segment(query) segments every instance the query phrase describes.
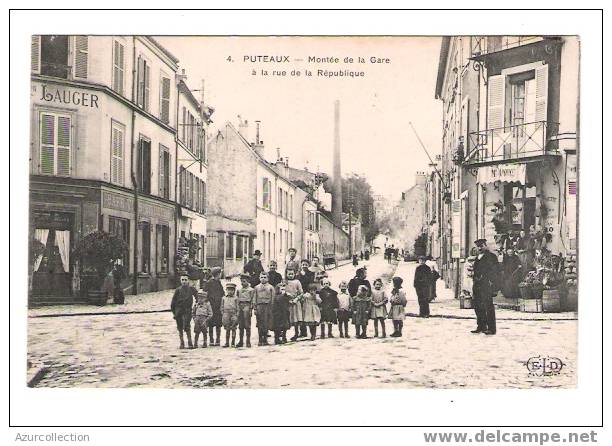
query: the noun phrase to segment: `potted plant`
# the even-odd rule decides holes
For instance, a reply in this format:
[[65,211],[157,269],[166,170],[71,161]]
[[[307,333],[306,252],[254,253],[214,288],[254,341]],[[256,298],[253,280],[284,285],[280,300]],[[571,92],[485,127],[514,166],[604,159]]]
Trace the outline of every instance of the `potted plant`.
[[103,289],[105,278],[110,272],[114,264],[117,260],[122,259],[129,249],[126,243],[121,239],[104,231],[96,231],[88,234],[79,241],[76,246],[73,253],[74,258],[80,261],[85,273],[90,272],[90,282],[87,287],[87,295],[91,302],[100,305],[104,305],[108,297],[108,290]]
[[542,281],[538,278],[534,280],[533,280],[531,284],[532,297],[537,299],[541,299],[543,295],[544,285]]

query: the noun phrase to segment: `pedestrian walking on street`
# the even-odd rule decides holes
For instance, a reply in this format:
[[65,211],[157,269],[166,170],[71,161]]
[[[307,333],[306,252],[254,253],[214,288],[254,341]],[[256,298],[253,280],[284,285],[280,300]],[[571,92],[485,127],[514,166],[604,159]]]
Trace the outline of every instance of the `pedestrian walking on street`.
[[304,324],[309,328],[311,336],[311,340],[316,340],[316,329],[321,320],[321,313],[319,307],[321,303],[321,299],[317,293],[317,284],[311,283],[308,288],[307,292],[303,294],[303,308]]
[[261,251],[255,250],[252,255],[252,259],[247,262],[244,267],[244,273],[249,274],[250,278],[250,284],[254,289],[260,282],[260,275],[264,270],[263,266],[260,259],[261,257]]
[[254,288],[254,305],[259,338],[258,346],[264,346],[269,345],[267,339],[268,331],[273,330],[272,311],[272,307],[275,293],[275,289],[268,282],[268,276],[266,272],[261,272],[259,279],[260,283]]
[[226,337],[224,348],[230,347],[230,334],[231,336],[231,346],[235,347],[236,329],[238,322],[238,313],[239,309],[237,296],[235,295],[236,289],[236,284],[230,282],[226,284],[226,294],[222,299],[221,307],[222,315],[222,324],[224,328]]
[[407,304],[406,294],[402,289],[403,278],[399,277],[394,277],[392,280],[393,284],[393,288],[391,292],[391,300],[390,298],[391,307],[389,315],[393,322],[394,328],[394,332],[389,336],[394,337],[401,337],[402,335],[403,323],[405,319],[405,308]]
[[114,264],[111,272],[113,279],[113,302],[116,304],[125,304],[125,298],[121,283],[125,276],[124,270],[122,265],[118,262]]
[[356,296],[353,299],[352,305],[353,313],[353,323],[355,326],[356,334],[356,338],[361,339],[367,339],[367,327],[370,316],[371,304],[370,290],[364,285],[359,285]]
[[203,340],[203,348],[207,348],[207,338],[208,324],[213,315],[212,307],[208,298],[207,292],[202,290],[203,291],[198,292],[197,299],[192,312],[194,323],[194,348],[198,347],[199,334],[202,334]]
[[321,337],[323,340],[326,336],[325,331],[325,325],[327,325],[328,332],[327,335],[329,338],[333,338],[332,328],[334,324],[337,324],[337,311],[339,307],[338,294],[339,293],[331,288],[331,282],[327,277],[321,280],[322,287],[319,292],[319,296],[321,300]]
[[342,338],[349,338],[348,325],[351,317],[352,311],[352,298],[348,295],[347,290],[348,286],[346,281],[341,281],[339,285],[340,292],[337,297],[338,297],[338,309],[337,314],[340,336]]
[[358,266],[358,259],[357,254],[353,254],[352,259],[352,263],[354,267]]
[[289,322],[295,329],[295,333],[291,340],[296,341],[300,334],[301,325],[303,324],[302,297],[303,293],[303,289],[300,281],[295,278],[295,272],[291,269],[287,271],[287,279],[285,288],[285,292],[288,296],[289,300]]
[[276,295],[273,304],[273,322],[275,338],[275,345],[283,344],[287,343],[286,332],[290,327],[289,320],[289,297],[286,292],[286,287],[285,283],[280,283],[275,287]]
[[220,278],[222,271],[220,267],[214,267],[211,271],[212,278],[204,284],[203,290],[207,291],[208,295],[213,311],[213,316],[209,323],[209,346],[219,346],[222,322],[221,302],[225,292],[221,283]]
[[425,263],[425,256],[419,256],[418,261],[419,264],[416,269],[415,272],[413,285],[416,291],[419,307],[419,317],[429,318],[430,314],[430,309],[429,307],[431,288],[432,273],[430,269]]
[[486,239],[479,239],[474,242],[477,248],[479,253],[474,263],[473,272],[473,303],[477,321],[477,327],[471,333],[484,333],[488,335],[496,335],[496,319],[493,298],[497,293],[498,289],[499,271],[499,267],[497,256],[489,251]]
[[275,287],[280,284],[283,280],[283,278],[281,274],[277,272],[277,262],[273,260],[269,261],[268,282],[274,287]]
[[180,344],[179,348],[184,349],[185,348],[183,332],[187,333],[188,344],[189,348],[193,348],[191,333],[191,329],[192,307],[194,302],[194,298],[197,298],[197,290],[189,285],[189,279],[187,275],[184,275],[180,277],[181,284],[175,291],[171,303],[171,311],[175,320],[179,334]]
[[371,317],[374,321],[375,337],[379,336],[378,324],[381,324],[382,337],[386,339],[386,333],[385,320],[388,316],[387,308],[386,307],[388,300],[387,292],[383,288],[383,283],[382,279],[378,278],[374,281],[374,288],[372,291],[372,302]]
[[238,304],[238,317],[239,341],[236,347],[244,347],[244,336],[246,332],[246,347],[251,348],[251,323],[254,298],[254,290],[250,285],[250,276],[247,274],[240,274],[241,288],[237,290]]

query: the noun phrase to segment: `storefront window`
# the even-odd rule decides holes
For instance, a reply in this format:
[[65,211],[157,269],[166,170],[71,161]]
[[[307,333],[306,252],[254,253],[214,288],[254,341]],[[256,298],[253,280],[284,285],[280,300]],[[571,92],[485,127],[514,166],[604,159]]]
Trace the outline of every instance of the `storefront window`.
[[232,234],[227,234],[226,241],[227,239],[226,248],[226,258],[229,259],[233,259],[234,257],[233,249],[234,247],[234,237],[236,237]]
[[[116,236],[125,242],[127,246],[131,246],[129,244],[130,237],[129,230],[129,220],[121,218],[110,216],[109,219],[109,233]],[[122,263],[126,268],[129,264],[129,252],[126,252],[123,257]]]
[[141,273],[150,274],[150,266],[151,244],[150,226],[148,222],[140,222],[141,240],[141,244],[142,250],[140,270]]
[[157,225],[157,261],[158,263],[157,268],[158,272],[163,273],[168,273],[169,255],[169,227],[166,225]]

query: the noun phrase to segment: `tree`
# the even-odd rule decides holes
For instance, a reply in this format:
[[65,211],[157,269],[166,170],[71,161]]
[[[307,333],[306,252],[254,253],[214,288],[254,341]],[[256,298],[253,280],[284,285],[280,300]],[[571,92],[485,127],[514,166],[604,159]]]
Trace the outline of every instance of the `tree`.
[[354,217],[359,217],[361,221],[363,233],[365,235],[366,243],[370,243],[380,232],[375,220],[374,207],[374,201],[371,187],[366,178],[358,174],[353,173],[349,176],[342,178],[342,202],[343,212],[348,213],[350,211]]
[[122,259],[129,250],[128,246],[122,239],[104,231],[96,231],[88,234],[79,241],[73,252],[74,257],[79,260],[84,268],[94,271],[100,281],[100,287],[105,276],[110,272],[115,261]]

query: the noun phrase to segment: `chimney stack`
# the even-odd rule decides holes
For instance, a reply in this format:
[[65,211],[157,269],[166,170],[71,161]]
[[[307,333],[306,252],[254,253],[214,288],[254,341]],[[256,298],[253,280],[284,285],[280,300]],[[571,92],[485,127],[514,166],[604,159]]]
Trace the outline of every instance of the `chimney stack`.
[[342,227],[342,187],[341,166],[340,143],[340,101],[337,99],[334,103],[334,139],[333,162],[333,178],[332,211],[334,222],[338,227]]
[[264,143],[260,138],[260,127],[261,121],[257,120],[255,122],[256,126],[255,133],[255,140],[252,144],[252,146],[257,153],[264,159],[266,159],[265,154],[265,150]]

